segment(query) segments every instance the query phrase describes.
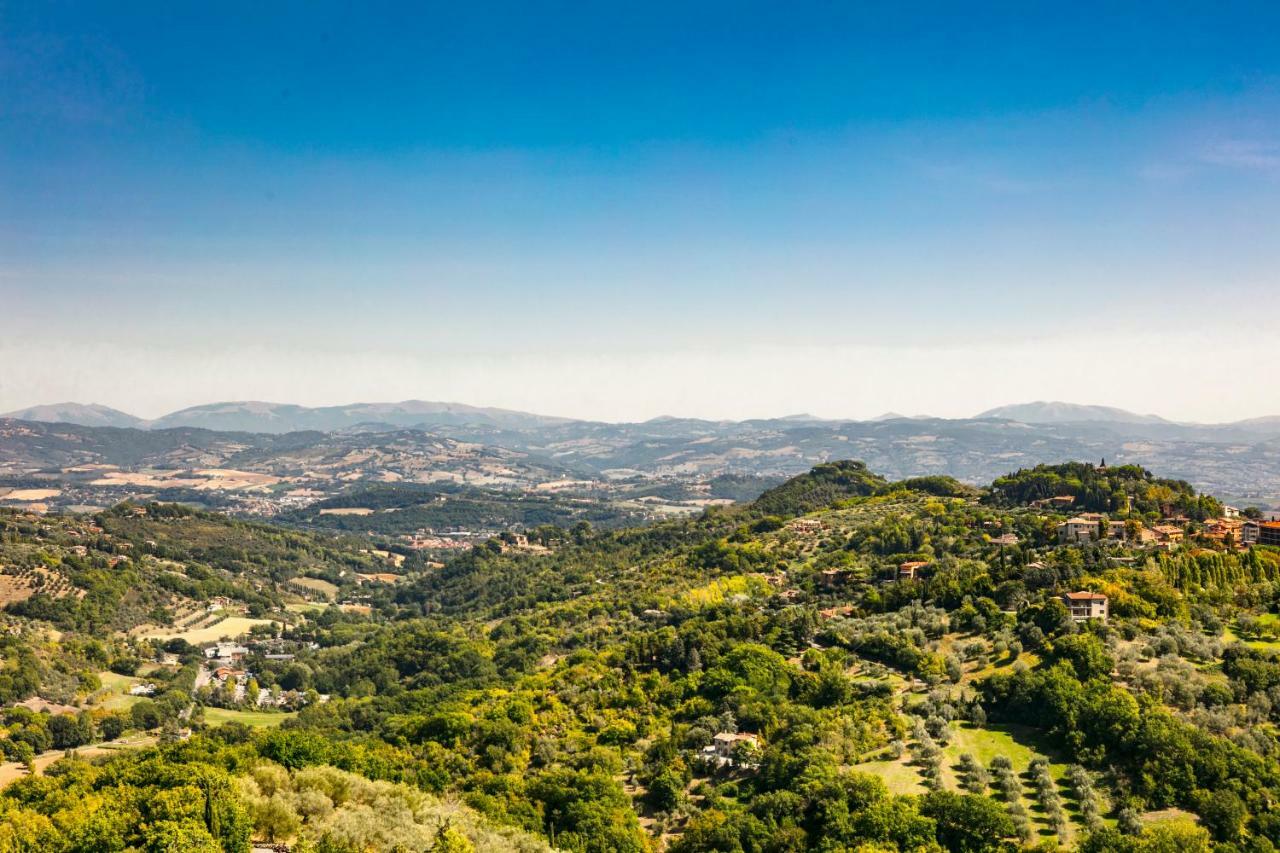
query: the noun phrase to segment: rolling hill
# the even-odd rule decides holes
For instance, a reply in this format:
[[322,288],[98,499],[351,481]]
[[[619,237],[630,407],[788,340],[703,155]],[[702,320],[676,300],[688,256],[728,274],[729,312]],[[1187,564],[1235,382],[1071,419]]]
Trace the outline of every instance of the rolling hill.
[[[1075,420],[1070,422],[1032,423],[993,417],[977,419],[902,418],[850,422],[782,419],[735,422],[669,418],[622,424],[561,420],[521,426],[491,422],[439,423],[428,430],[365,422],[338,431],[246,432],[184,427],[142,430],[0,420],[0,479],[0,486],[31,488],[73,480],[93,482],[105,477],[84,466],[113,466],[127,472],[159,468],[146,476],[175,478],[179,472],[228,469],[255,475],[249,479],[221,476],[216,492],[238,482],[265,498],[270,489],[319,489],[327,497],[351,484],[374,482],[444,482],[518,490],[538,488],[560,481],[580,482],[585,490],[611,492],[645,483],[704,484],[721,474],[778,480],[824,462],[853,457],[895,478],[942,474],[970,483],[987,482],[1007,470],[1073,459],[1103,459],[1159,469],[1237,502],[1280,507],[1280,424],[1263,418],[1246,426],[1194,426],[1162,421]],[[209,492],[211,487],[193,481],[185,484]],[[350,418],[378,416],[378,412],[362,411]]]
[[568,419],[550,417],[495,408],[476,407],[462,404],[410,400],[396,403],[363,403],[313,408],[295,405],[251,401],[217,403],[187,408],[161,417],[149,423],[149,428],[198,427],[210,429],[278,433],[303,430],[335,431],[373,423],[401,427],[429,428],[433,426],[472,424],[508,428],[528,429],[563,423]]
[[66,402],[57,404],[35,406],[3,414],[0,417],[37,422],[62,423],[99,427],[128,427],[139,428],[146,425],[146,421],[130,414],[103,405]]

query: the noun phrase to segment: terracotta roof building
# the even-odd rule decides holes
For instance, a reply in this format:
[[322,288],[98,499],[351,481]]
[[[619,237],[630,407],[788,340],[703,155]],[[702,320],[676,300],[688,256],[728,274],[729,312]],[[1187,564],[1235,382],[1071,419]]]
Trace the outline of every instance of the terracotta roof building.
[[1093,619],[1100,619],[1104,621],[1108,618],[1108,597],[1104,594],[1087,591],[1066,592],[1061,597],[1073,620],[1078,622]]
[[926,561],[909,561],[899,564],[897,577],[900,579],[913,580],[917,578],[920,572],[930,564]]
[[1257,543],[1263,545],[1280,546],[1280,521],[1271,520],[1273,521],[1262,521],[1258,523],[1258,536]]

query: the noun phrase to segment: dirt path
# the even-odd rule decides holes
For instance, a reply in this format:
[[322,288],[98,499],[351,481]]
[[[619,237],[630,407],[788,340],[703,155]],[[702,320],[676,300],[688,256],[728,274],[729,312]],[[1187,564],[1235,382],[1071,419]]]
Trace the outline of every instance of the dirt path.
[[[117,753],[123,750],[133,749],[153,745],[156,741],[154,737],[135,737],[83,747],[75,750],[76,755],[82,758],[90,758]],[[27,772],[24,765],[18,762],[0,763],[0,788],[6,787],[11,783],[26,776]],[[41,773],[54,762],[64,757],[64,750],[51,750],[37,755],[33,762],[36,773]]]

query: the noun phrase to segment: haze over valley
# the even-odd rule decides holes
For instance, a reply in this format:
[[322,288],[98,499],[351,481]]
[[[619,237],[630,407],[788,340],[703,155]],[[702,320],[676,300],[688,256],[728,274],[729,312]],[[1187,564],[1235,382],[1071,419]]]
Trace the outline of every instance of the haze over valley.
[[[11,412],[0,419],[0,504],[37,509],[91,509],[124,501],[175,500],[243,515],[278,518],[322,527],[392,531],[404,538],[460,533],[480,539],[539,513],[558,520],[588,518],[606,526],[649,521],[750,497],[821,462],[854,457],[895,479],[942,474],[970,484],[983,484],[1008,471],[1080,458],[1144,465],[1236,502],[1268,509],[1280,506],[1280,418],[1258,418],[1232,424],[1184,424],[1109,408],[1061,403],[1034,403],[1003,407],[966,419],[883,417],[870,421],[829,421],[802,415],[741,422],[662,417],[639,423],[594,422],[451,403],[407,402],[314,408],[268,403],[219,403],[187,409],[149,421],[100,406],[61,404]],[[366,494],[380,506],[360,506]]]

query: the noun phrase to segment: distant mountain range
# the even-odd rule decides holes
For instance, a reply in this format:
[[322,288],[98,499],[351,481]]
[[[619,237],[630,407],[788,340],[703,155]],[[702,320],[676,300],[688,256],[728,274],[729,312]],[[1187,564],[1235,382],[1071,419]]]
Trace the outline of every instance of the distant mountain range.
[[1000,418],[1036,424],[1098,422],[1137,424],[1169,424],[1173,422],[1155,415],[1142,415],[1112,407],[1055,402],[1038,401],[1029,403],[1002,406],[977,414],[977,419]]
[[67,423],[85,426],[102,427],[143,428],[148,423],[143,419],[109,407],[97,404],[84,404],[68,402],[55,404],[35,406],[7,413],[0,417],[37,422],[52,423]]
[[226,431],[278,434],[305,430],[335,431],[376,424],[399,428],[468,424],[520,429],[538,428],[564,423],[569,420],[495,408],[478,407],[461,404],[411,400],[397,403],[359,403],[335,406],[315,407],[254,401],[221,402],[186,408],[152,420],[147,420],[97,404],[65,403],[33,407],[4,414],[0,417],[48,423],[67,423],[85,426],[149,429],[197,428]]
[[[320,407],[253,401],[220,402],[185,408],[150,421],[100,404],[63,403],[37,406],[1,414],[3,418],[50,423],[67,423],[86,426],[161,429],[189,427],[216,430],[276,434],[307,430],[330,431],[385,427],[429,429],[440,426],[480,426],[523,431],[570,424],[601,423],[456,403],[410,400],[394,403],[360,403]],[[1006,419],[1028,424],[1104,424],[1218,430],[1238,430],[1248,434],[1280,432],[1280,416],[1268,416],[1221,424],[1180,423],[1152,414],[1138,414],[1120,408],[1052,401],[1040,401],[996,407],[975,415],[975,420]],[[696,425],[765,424],[843,423],[845,419],[823,419],[806,414],[737,422],[661,416],[644,423],[668,431]],[[926,415],[907,416],[892,411],[866,421],[939,420]]]
[[[58,405],[24,410],[0,421],[0,476],[14,486],[83,466],[110,465],[132,470],[235,469],[276,477],[302,477],[311,471],[329,484],[368,482],[437,482],[444,476],[455,482],[504,484],[527,489],[565,477],[609,484],[633,480],[692,483],[723,475],[782,479],[829,460],[858,459],[894,479],[929,474],[949,474],[969,483],[984,483],[1017,468],[1071,460],[1135,463],[1232,500],[1280,507],[1280,417],[1213,425],[1186,424],[1104,407],[1042,402],[993,409],[973,418],[948,419],[891,415],[867,421],[824,420],[805,415],[731,422],[666,416],[639,423],[604,423],[445,403],[408,401],[313,408],[269,403],[222,403],[192,408],[123,428],[103,424],[128,424],[129,415],[97,406]],[[71,418],[93,422],[89,427],[66,422]]]

